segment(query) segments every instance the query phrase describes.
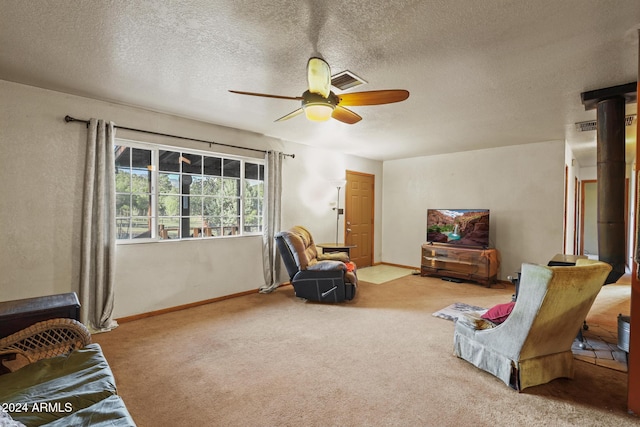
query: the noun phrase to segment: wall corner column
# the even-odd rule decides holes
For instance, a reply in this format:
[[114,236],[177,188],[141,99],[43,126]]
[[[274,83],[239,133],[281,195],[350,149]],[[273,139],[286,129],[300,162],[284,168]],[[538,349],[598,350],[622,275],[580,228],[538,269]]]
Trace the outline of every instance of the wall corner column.
[[[635,189],[636,193],[636,201],[634,235],[634,245],[635,249],[634,260],[632,267],[630,322],[630,342],[628,360],[628,387],[627,408],[630,413],[640,415],[640,283],[638,263],[640,262],[640,249],[637,247],[640,241],[639,234],[639,216],[640,200],[638,196],[640,188],[638,165],[638,159],[640,159],[640,146],[637,140],[640,133],[640,123],[636,118],[636,169],[634,172],[636,175]],[[640,77],[640,43],[638,43],[638,74]],[[640,85],[637,81],[636,91],[640,90]],[[640,42],[640,29],[638,32],[638,39]]]

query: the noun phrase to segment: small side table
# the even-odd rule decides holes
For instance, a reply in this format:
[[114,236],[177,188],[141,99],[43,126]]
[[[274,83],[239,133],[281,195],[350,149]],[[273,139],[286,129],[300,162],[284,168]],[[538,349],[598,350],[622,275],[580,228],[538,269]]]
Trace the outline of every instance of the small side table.
[[315,246],[322,248],[322,253],[345,252],[350,258],[350,250],[358,245],[349,245],[330,243],[320,243]]

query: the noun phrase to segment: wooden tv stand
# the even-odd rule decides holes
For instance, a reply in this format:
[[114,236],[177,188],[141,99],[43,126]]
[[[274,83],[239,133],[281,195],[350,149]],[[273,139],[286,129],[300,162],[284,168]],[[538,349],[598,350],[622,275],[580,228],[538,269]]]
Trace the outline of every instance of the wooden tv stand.
[[438,276],[444,278],[473,281],[489,286],[497,281],[498,266],[499,264],[497,249],[480,249],[438,244],[432,244],[428,243],[422,245],[421,262],[421,276]]

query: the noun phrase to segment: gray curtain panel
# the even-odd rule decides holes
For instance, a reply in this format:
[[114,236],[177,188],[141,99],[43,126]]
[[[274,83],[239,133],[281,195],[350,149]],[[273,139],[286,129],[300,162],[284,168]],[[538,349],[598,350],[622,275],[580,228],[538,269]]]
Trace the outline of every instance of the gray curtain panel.
[[117,323],[112,317],[114,301],[115,247],[115,180],[114,147],[115,127],[113,123],[91,118],[88,128],[87,149],[84,187],[80,282],[81,321],[93,332],[107,331],[116,327]]
[[278,282],[280,266],[280,260],[277,252],[274,238],[276,232],[280,231],[281,221],[281,202],[282,180],[282,161],[285,154],[275,151],[270,151],[265,154],[266,165],[267,185],[265,197],[265,207],[263,211],[263,268],[265,284],[260,289],[260,293],[269,293],[275,290],[278,286]]

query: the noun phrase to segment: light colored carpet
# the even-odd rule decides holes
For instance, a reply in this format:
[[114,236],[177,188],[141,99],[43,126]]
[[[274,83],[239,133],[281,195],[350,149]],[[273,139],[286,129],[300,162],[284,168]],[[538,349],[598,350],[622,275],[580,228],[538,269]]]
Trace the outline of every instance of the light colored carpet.
[[418,270],[383,264],[374,266],[361,268],[357,270],[358,279],[365,282],[376,284],[382,284],[402,277],[413,274],[413,272]]
[[[510,299],[514,287],[490,288],[469,283],[455,284],[437,279],[409,275],[378,286],[362,281],[354,300],[340,304],[309,303],[295,297],[291,286],[282,287],[270,294],[252,294],[175,312],[124,323],[112,332],[93,336],[101,344],[115,376],[119,392],[139,427],[188,426],[400,426],[572,426],[639,425],[639,420],[626,413],[627,374],[576,360],[574,380],[561,379],[517,393],[493,376],[454,356],[452,347],[454,323],[434,317],[432,313],[458,300],[485,308]],[[617,314],[596,301],[595,312],[615,323]]]

